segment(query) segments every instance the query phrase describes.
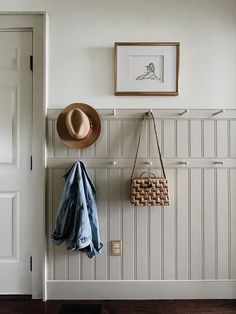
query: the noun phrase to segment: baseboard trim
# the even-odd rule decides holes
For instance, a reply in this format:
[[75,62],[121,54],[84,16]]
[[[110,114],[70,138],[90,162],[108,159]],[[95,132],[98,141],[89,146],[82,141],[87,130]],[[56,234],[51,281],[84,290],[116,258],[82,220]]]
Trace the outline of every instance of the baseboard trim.
[[2,294],[1,292],[0,297],[0,301],[5,300],[30,300],[32,299],[32,295],[24,294]]
[[121,300],[144,299],[232,299],[236,298],[236,280],[206,280],[202,281],[194,280],[185,281],[179,280],[172,281],[167,280],[159,281],[76,281],[68,281],[50,280],[46,282],[47,290],[46,300],[57,300],[61,299],[65,300],[69,299],[80,300],[104,300],[117,299]]

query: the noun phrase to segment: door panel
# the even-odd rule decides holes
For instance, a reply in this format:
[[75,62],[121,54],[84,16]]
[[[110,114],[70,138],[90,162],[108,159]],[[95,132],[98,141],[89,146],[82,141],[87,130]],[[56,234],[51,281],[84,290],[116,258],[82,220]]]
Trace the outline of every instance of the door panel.
[[30,56],[32,53],[32,31],[21,32],[1,31],[0,36],[0,133],[0,245],[0,294],[31,294],[31,280],[30,263],[32,230],[30,205],[31,191],[31,182],[30,159],[32,147],[32,141],[31,137],[32,131],[32,73],[30,69]]
[[5,194],[1,193],[0,196],[0,218],[1,216],[0,225],[0,256],[3,258],[10,257],[10,259],[13,255],[13,241],[14,243],[13,234],[13,230],[15,226],[13,226],[13,221],[15,220],[16,212],[15,207],[13,204],[14,194]]
[[17,99],[17,90],[13,87],[0,87],[0,111],[4,113],[0,115],[0,145],[1,149],[0,160],[0,164],[6,163],[9,164],[16,163],[17,149],[17,140],[18,122]]

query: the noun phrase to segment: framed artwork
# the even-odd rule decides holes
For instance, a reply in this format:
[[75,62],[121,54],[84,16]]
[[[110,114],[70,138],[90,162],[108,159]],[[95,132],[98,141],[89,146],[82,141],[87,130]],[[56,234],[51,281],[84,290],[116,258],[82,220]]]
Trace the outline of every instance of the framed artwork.
[[132,43],[122,42],[115,42],[115,95],[120,96],[130,96],[134,95],[139,96],[176,96],[179,94],[178,89],[179,63],[179,56],[180,44],[177,42],[136,42]]

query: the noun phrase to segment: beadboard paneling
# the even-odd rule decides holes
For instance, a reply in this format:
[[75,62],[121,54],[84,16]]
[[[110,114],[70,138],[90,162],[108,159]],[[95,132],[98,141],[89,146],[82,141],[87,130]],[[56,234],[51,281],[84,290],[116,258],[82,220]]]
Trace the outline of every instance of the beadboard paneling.
[[[66,148],[57,136],[56,127],[56,118],[59,111],[49,112],[47,123],[47,146],[49,167],[47,174],[47,189],[48,201],[47,210],[48,238],[53,229],[60,197],[64,182],[63,175],[73,161],[80,159],[84,162],[96,186],[101,236],[104,246],[101,255],[90,261],[84,253],[74,252],[66,252],[65,245],[57,247],[48,242],[48,280],[110,281],[175,280],[227,280],[236,278],[236,236],[235,217],[236,200],[235,196],[236,182],[236,127],[234,111],[230,113],[224,112],[219,119],[208,111],[199,111],[181,116],[173,110],[161,112],[156,120],[170,191],[170,207],[133,207],[129,201],[129,182],[138,138],[141,112],[120,110],[117,116],[101,111],[102,121],[102,133],[96,144],[81,151]],[[156,161],[157,151],[152,124],[147,120],[142,136],[137,173],[149,170],[160,174],[160,164]],[[111,257],[110,240],[123,240],[123,257]],[[213,164],[222,160],[224,164]],[[147,162],[154,162],[151,166]]]

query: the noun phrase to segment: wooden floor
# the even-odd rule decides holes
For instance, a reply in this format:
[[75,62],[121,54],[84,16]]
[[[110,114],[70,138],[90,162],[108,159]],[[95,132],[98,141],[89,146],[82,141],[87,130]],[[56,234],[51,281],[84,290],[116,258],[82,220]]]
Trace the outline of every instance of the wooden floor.
[[154,300],[146,301],[148,300],[126,301],[61,301],[50,301],[44,302],[40,300],[22,299],[0,299],[0,314],[7,314],[59,314],[63,304],[73,303],[78,304],[102,304],[103,308],[102,314],[112,314],[151,313],[149,314],[156,313],[166,314],[177,313],[212,313],[216,314],[227,313],[236,313],[236,300],[167,300],[160,300],[158,301]]

